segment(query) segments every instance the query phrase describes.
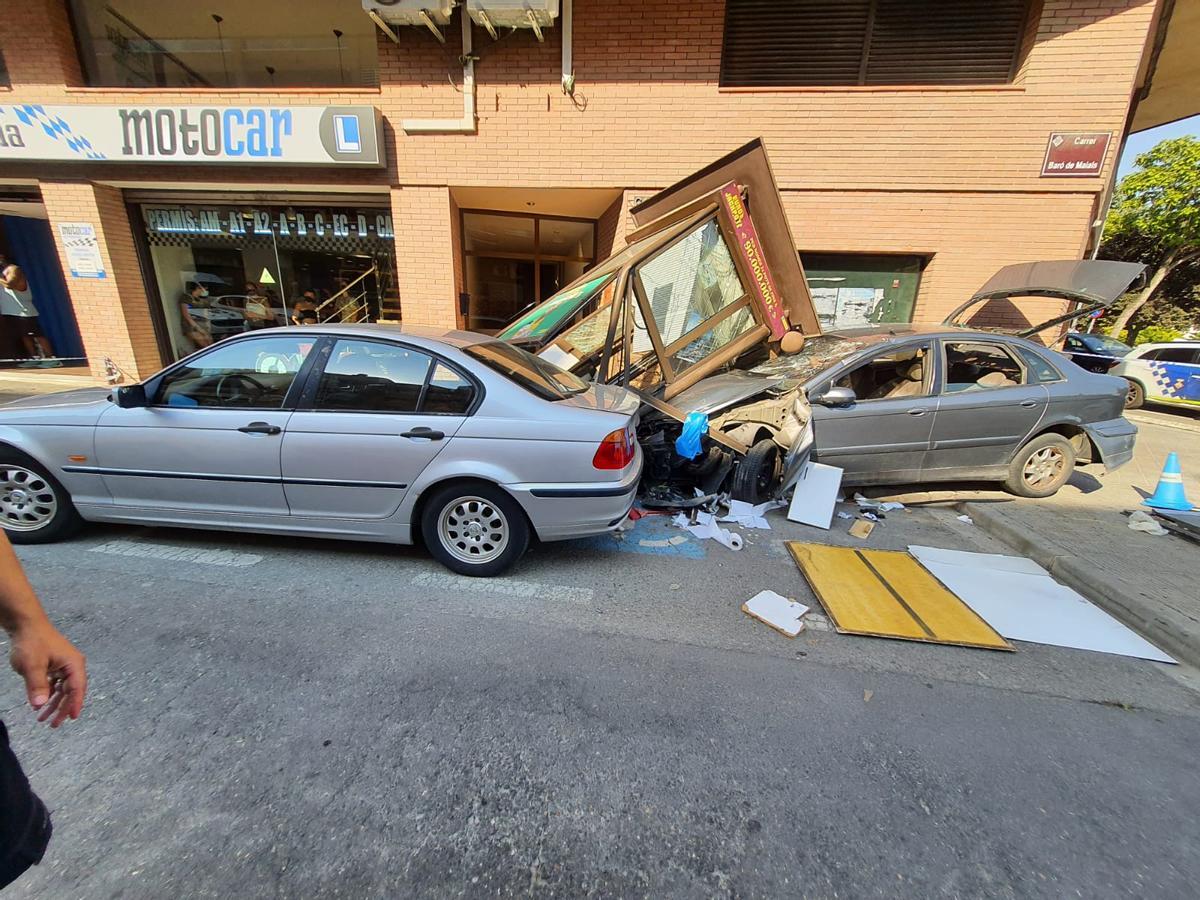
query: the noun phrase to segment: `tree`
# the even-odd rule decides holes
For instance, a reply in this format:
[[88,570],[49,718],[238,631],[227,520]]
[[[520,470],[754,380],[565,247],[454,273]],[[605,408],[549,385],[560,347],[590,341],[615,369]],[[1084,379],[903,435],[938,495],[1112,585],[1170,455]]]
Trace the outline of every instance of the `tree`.
[[1146,262],[1153,272],[1144,288],[1118,315],[1109,329],[1110,335],[1117,336],[1140,309],[1153,299],[1160,288],[1172,275],[1200,258],[1200,140],[1188,136],[1164,141],[1136,158],[1137,169],[1122,179],[1116,189],[1104,230],[1104,256],[1111,258],[1122,258]]

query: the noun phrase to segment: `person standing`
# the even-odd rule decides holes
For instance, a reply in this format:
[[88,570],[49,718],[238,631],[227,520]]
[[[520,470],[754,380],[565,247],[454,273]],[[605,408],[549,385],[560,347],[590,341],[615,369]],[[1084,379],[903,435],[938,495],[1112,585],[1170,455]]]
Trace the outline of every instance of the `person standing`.
[[268,299],[255,282],[245,282],[245,292],[244,311],[246,326],[246,330],[258,330],[276,325],[274,315]]
[[304,291],[301,298],[295,302],[291,318],[292,322],[297,325],[313,325],[318,324],[319,319],[317,307],[317,298],[314,290],[310,289]]
[[17,264],[0,255],[0,313],[6,330],[20,337],[29,359],[18,364],[22,367],[60,367],[64,364],[54,357],[52,345],[40,328],[39,317],[27,279]]
[[182,333],[194,349],[202,349],[212,344],[211,324],[206,315],[198,314],[200,310],[206,310],[210,308],[207,289],[201,283],[193,282],[179,301],[179,309]]
[[[9,636],[11,666],[24,681],[29,704],[36,711],[39,723],[49,721],[51,728],[57,728],[69,719],[77,719],[82,712],[87,686],[86,659],[53,625],[40,604],[5,534],[0,530],[0,626]],[[41,861],[51,836],[52,824],[48,810],[32,789],[9,744],[6,727],[0,720],[0,890],[20,877],[27,869]]]

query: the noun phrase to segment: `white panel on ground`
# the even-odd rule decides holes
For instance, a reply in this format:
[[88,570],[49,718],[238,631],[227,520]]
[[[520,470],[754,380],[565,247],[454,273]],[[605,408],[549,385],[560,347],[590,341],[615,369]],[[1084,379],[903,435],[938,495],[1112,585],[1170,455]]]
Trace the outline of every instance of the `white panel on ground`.
[[1045,570],[1031,560],[1019,557],[949,550],[912,545],[907,549],[921,564],[1003,636],[1010,639],[1115,654],[1171,663],[1176,661],[1070,588],[1057,583]]
[[825,529],[830,527],[843,473],[842,468],[811,462],[805,463],[793,494],[787,516],[788,520]]

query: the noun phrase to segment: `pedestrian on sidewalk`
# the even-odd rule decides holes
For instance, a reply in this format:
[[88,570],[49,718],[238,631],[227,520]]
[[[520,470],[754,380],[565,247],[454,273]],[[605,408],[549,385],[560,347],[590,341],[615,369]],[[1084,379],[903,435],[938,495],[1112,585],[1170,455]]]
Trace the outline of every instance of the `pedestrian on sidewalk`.
[[[0,626],[9,636],[11,648],[10,657],[12,668],[24,679],[29,703],[38,714],[38,720],[56,728],[68,719],[77,719],[83,707],[86,690],[86,668],[84,656],[52,625],[25,575],[6,535],[0,530]],[[6,727],[0,720],[0,889],[13,882],[31,866],[41,861],[52,832],[49,812],[33,791],[9,745]]]
[[0,314],[7,330],[19,336],[29,359],[19,365],[23,367],[62,367],[62,360],[55,359],[52,345],[41,329],[38,312],[26,277],[18,265],[0,254]]

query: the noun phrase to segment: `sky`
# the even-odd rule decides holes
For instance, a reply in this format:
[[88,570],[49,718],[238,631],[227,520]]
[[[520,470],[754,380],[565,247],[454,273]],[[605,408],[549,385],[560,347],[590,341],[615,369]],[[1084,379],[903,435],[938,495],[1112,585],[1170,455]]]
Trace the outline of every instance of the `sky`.
[[1148,150],[1161,141],[1166,139],[1188,135],[1200,138],[1200,114],[1191,117],[1131,135],[1128,139],[1118,166],[1118,178],[1123,177],[1133,170],[1135,157],[1139,154]]

